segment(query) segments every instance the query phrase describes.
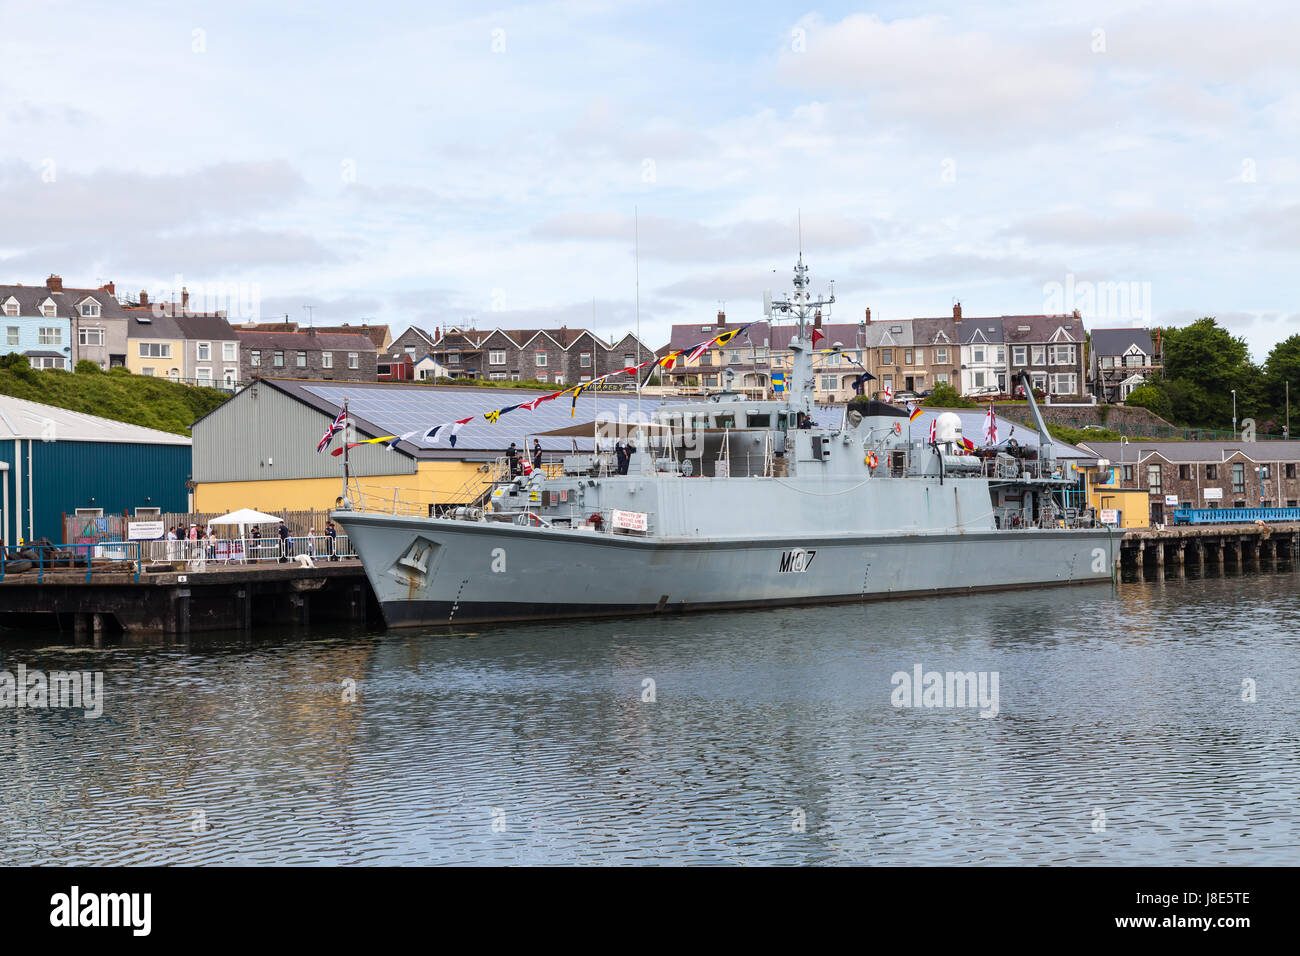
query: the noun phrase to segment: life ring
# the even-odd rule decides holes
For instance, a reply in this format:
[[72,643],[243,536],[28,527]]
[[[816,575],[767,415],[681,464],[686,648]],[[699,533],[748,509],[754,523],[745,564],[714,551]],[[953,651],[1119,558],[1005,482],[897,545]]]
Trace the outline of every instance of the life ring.
[[878,466],[878,458],[876,452],[873,451],[868,454],[867,461],[870,470],[874,471]]

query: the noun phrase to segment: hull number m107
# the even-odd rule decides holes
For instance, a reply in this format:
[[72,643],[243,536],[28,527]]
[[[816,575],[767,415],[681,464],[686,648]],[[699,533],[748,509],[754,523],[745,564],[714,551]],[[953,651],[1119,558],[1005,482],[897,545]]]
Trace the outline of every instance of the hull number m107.
[[779,563],[779,573],[801,573],[809,570],[817,553],[816,549],[796,549],[789,551],[783,552]]

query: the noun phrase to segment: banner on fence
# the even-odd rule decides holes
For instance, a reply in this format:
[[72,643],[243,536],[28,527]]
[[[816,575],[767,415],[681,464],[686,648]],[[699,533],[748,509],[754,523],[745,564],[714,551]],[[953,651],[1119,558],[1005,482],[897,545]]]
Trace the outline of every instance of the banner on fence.
[[137,521],[128,523],[128,533],[127,540],[154,540],[161,539],[165,533],[165,524],[161,521]]

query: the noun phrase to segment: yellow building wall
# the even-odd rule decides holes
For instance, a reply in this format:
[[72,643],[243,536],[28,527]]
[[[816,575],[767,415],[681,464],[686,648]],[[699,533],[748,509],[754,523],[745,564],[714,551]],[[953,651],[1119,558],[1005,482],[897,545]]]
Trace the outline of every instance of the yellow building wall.
[[[398,513],[427,514],[429,504],[453,504],[468,501],[487,486],[481,482],[489,476],[480,470],[480,463],[450,460],[419,462],[416,473],[355,477],[352,482],[352,493],[361,497],[354,505],[372,510],[392,511],[396,499]],[[243,508],[272,512],[282,510],[326,510],[334,507],[335,500],[342,492],[342,478],[312,478],[197,483],[194,493],[195,511],[205,513],[223,513]]]
[[[177,371],[178,376],[184,377],[184,340],[142,339],[133,338],[128,340],[126,356],[126,367],[135,374],[144,374],[144,368],[152,367],[154,376],[165,379],[174,367]],[[140,357],[139,346],[141,342],[150,344],[157,343],[171,346],[171,354],[169,358],[153,357]]]
[[1120,509],[1121,528],[1147,528],[1150,524],[1150,495],[1145,490],[1127,489],[1105,485],[1095,485],[1088,483],[1088,505],[1099,510],[1113,508]]

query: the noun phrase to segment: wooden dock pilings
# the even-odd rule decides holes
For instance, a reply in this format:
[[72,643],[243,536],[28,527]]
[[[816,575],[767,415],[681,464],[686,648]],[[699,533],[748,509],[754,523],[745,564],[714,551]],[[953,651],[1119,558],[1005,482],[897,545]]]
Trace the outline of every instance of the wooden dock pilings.
[[96,572],[88,582],[84,570],[49,570],[39,582],[35,573],[8,575],[0,585],[0,625],[57,627],[71,632],[77,643],[98,643],[106,636],[186,635],[205,631],[247,631],[263,625],[308,625],[314,621],[362,622],[377,615],[377,605],[359,560],[336,562],[318,562],[314,569],[292,564],[212,566],[200,571],[168,570],[141,574],[138,583],[132,572]]
[[1174,566],[1181,571],[1187,567],[1208,568],[1272,563],[1280,567],[1293,566],[1300,543],[1300,523],[1268,524],[1258,522],[1251,524],[1209,525],[1182,525],[1129,530],[1123,533],[1118,559],[1119,566],[1126,569]]

